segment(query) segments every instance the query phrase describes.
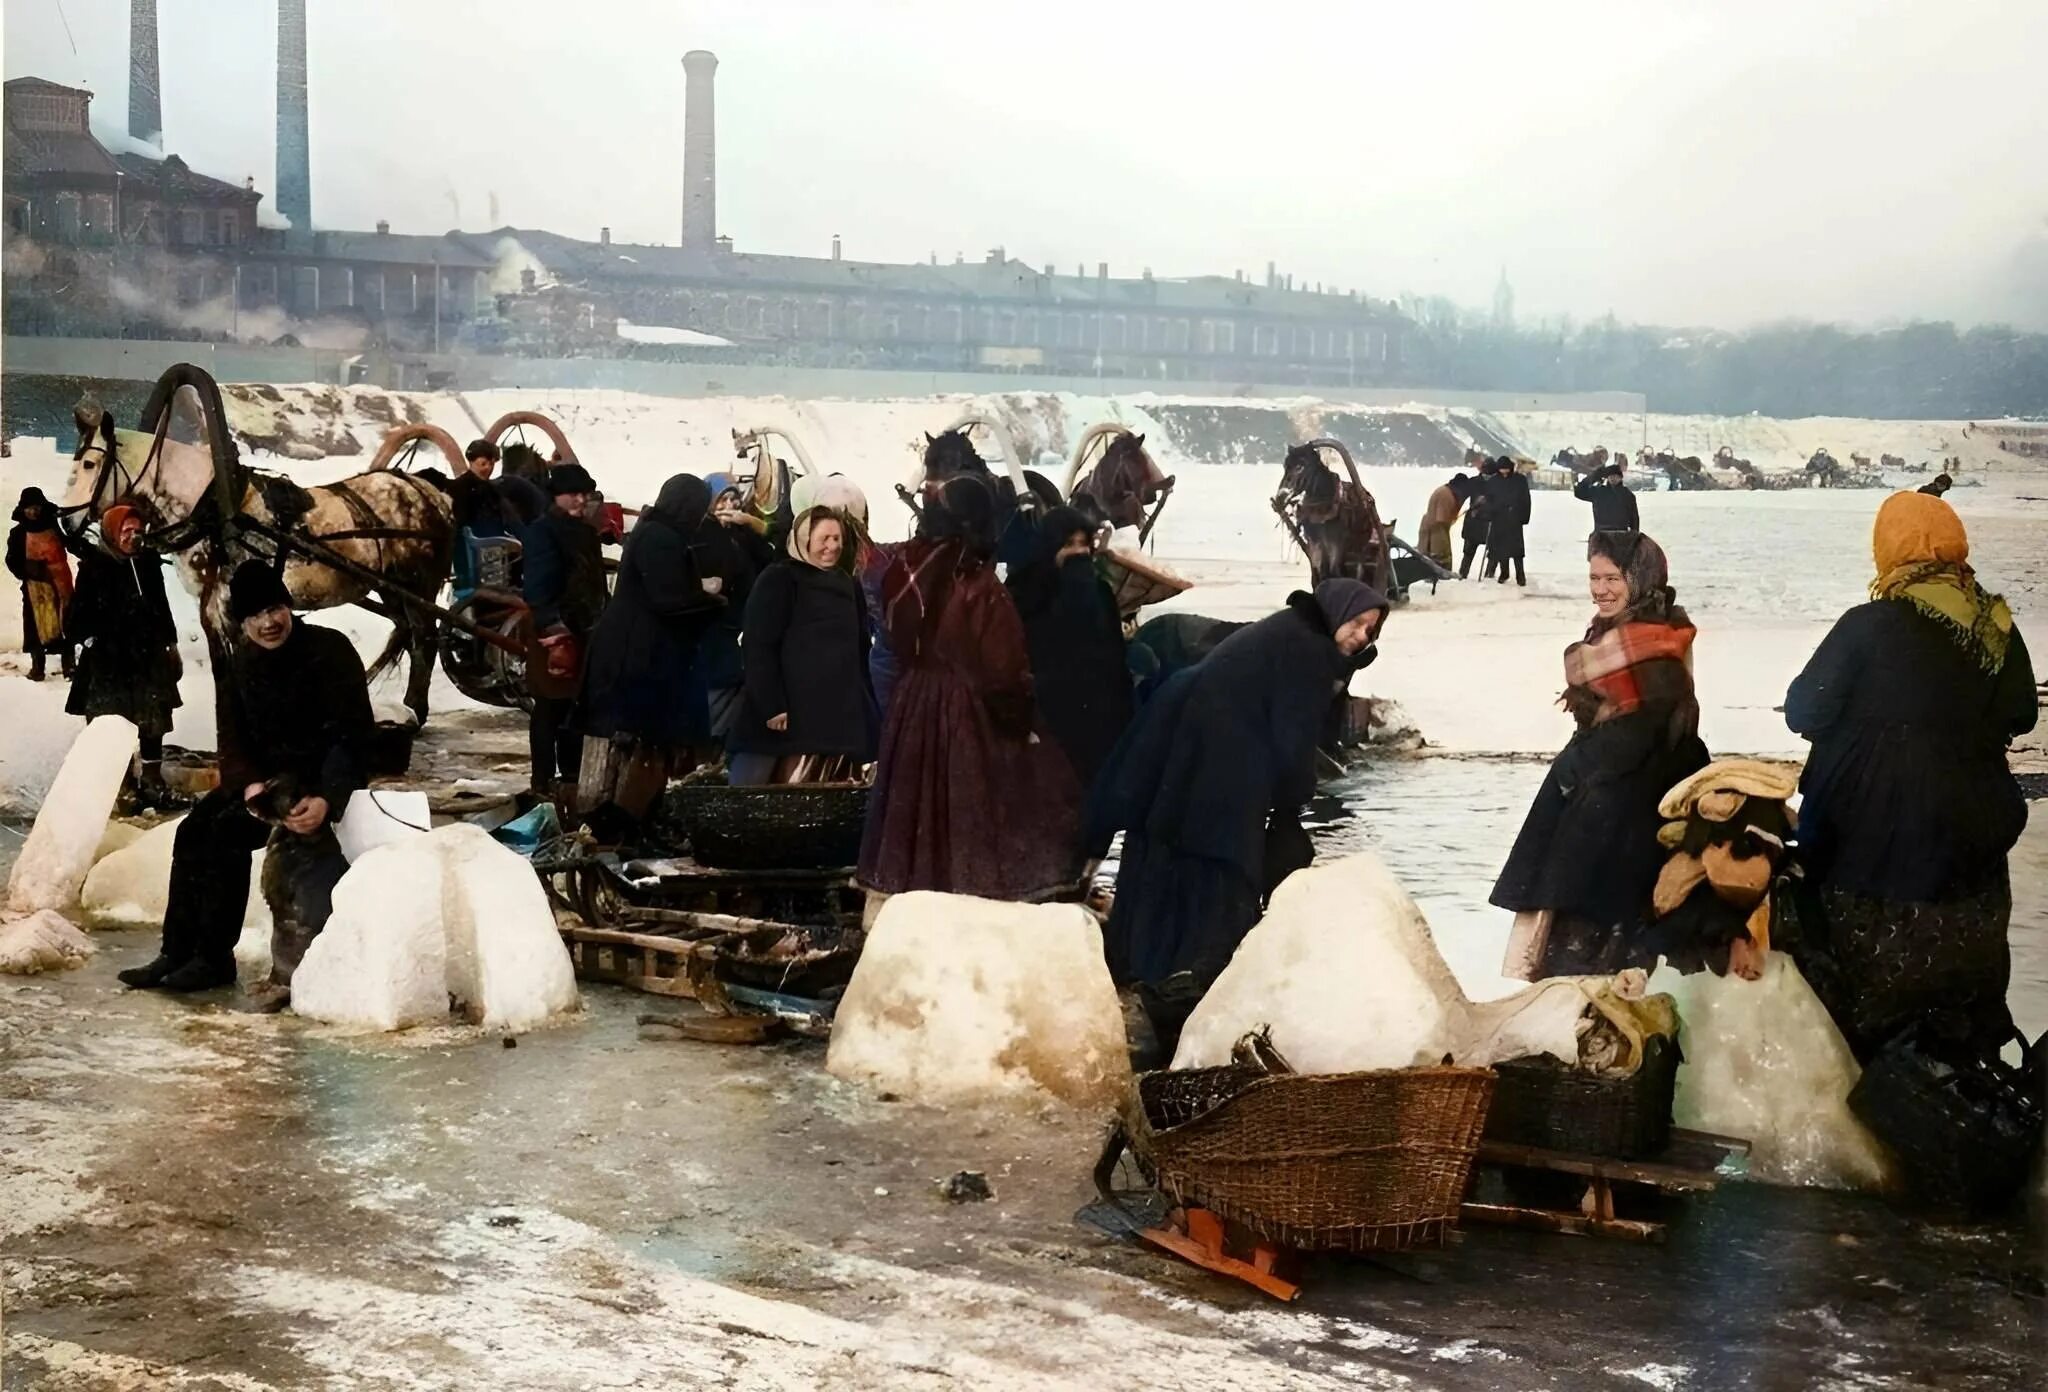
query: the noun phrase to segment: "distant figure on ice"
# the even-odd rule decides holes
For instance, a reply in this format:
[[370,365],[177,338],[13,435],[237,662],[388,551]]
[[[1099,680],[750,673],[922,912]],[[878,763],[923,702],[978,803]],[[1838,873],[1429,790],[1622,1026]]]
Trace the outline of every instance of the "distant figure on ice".
[[1573,496],[1592,505],[1593,530],[1600,532],[1629,532],[1641,530],[1636,497],[1624,482],[1625,464],[1615,462],[1582,478],[1575,486]]
[[1094,552],[1095,529],[1086,515],[1065,506],[1050,509],[1039,520],[1035,546],[1027,561],[1011,574],[1007,583],[1024,625],[1032,668],[1034,695],[1044,723],[1068,759],[1083,790],[1088,788],[1132,717],[1134,698],[1121,617],[1112,591],[1097,570]]
[[571,809],[581,761],[581,734],[572,727],[572,715],[583,674],[586,649],[608,597],[599,533],[587,518],[589,498],[598,491],[596,483],[580,463],[551,465],[546,485],[554,506],[527,531],[523,561],[523,592],[532,613],[536,643],[528,663],[528,685],[533,698],[529,734],[533,796]]
[[53,651],[59,655],[61,675],[67,678],[73,674],[73,649],[65,633],[65,614],[72,592],[72,573],[54,509],[40,488],[28,487],[21,491],[7,539],[5,557],[7,569],[21,582],[23,646],[31,660],[30,681],[45,681],[48,654]]
[[1315,792],[1319,741],[1334,700],[1372,659],[1389,601],[1362,582],[1335,578],[1289,598],[1286,608],[1232,634],[1197,664],[1180,672],[1143,708],[1103,769],[1090,800],[1086,843],[1090,856],[1101,858],[1118,830],[1126,833],[1105,945],[1111,976],[1120,984],[1140,983],[1162,1037],[1173,1032],[1232,956],[1279,882],[1314,856],[1299,813]]
[[859,866],[859,883],[875,894],[931,890],[1013,901],[1042,901],[1078,884],[1081,867],[1077,841],[1081,792],[1063,755],[1041,735],[1033,701],[1029,654],[1023,624],[995,569],[996,498],[980,477],[951,478],[921,512],[918,535],[900,553],[884,579],[885,627],[901,668],[883,732]]
[[1941,499],[1954,485],[1954,478],[1944,471],[1918,489],[1917,493]]
[[1431,560],[1448,570],[1453,564],[1451,529],[1474,486],[1472,478],[1460,471],[1430,494],[1422,520],[1417,541],[1418,549]]
[[709,698],[702,650],[705,638],[727,610],[722,583],[708,571],[698,532],[714,499],[707,484],[693,475],[678,474],[665,481],[653,506],[644,511],[628,539],[613,593],[592,630],[579,722],[582,735],[612,744],[616,756],[605,762],[606,781],[593,768],[586,797],[577,798],[580,811],[609,803],[633,824],[645,819],[673,773],[688,771],[691,751],[705,752],[712,744]]
[[1965,527],[1947,503],[1919,493],[1899,493],[1881,505],[1874,528],[1872,600],[1844,613],[1787,692],[1787,725],[1813,743],[1802,777],[1798,836],[1808,892],[1801,899],[1799,961],[1854,1051],[1865,1061],[1906,1024],[1939,1013],[1947,1037],[1967,1050],[1996,1052],[2010,1036],[2008,931],[2012,900],[2007,858],[2026,823],[2027,808],[2006,759],[2007,743],[2034,728],[2039,712],[2029,652],[2004,600],[1981,587],[1971,568]]
[[747,603],[742,647],[745,681],[739,712],[727,743],[732,784],[853,782],[876,755],[880,724],[868,671],[869,628],[864,595],[853,572],[857,560],[849,523],[830,507],[812,506],[796,515],[787,544],[788,559],[763,571]]
[[366,785],[373,721],[363,664],[349,640],[336,631],[297,621],[282,579],[265,562],[248,561],[236,569],[229,584],[228,613],[241,629],[225,671],[215,673],[221,783],[192,809],[176,832],[160,953],[150,964],[118,973],[128,987],[188,992],[228,985],[236,979],[234,952],[249,898],[252,852],[269,844],[264,885],[274,918],[272,983],[285,989],[302,954],[326,921],[333,887],[347,867],[331,828],[356,790]]
[[137,807],[164,807],[173,803],[162,776],[163,743],[181,699],[177,688],[183,665],[163,579],[164,558],[137,545],[143,529],[140,517],[127,504],[107,508],[101,520],[103,546],[82,548],[78,579],[66,619],[67,634],[78,645],[77,673],[66,704],[67,712],[89,718],[118,714],[136,725],[140,738],[133,802]]
[[1561,975],[1608,974],[1630,967],[1653,967],[1658,954],[1646,944],[1653,889],[1665,859],[1658,806],[1665,791],[1708,763],[1708,753],[1697,736],[1698,710],[1690,667],[1695,628],[1675,600],[1664,552],[1641,532],[1594,533],[1588,543],[1588,582],[1596,613],[1584,639],[1565,650],[1565,705],[1578,730],[1553,761],[1490,896],[1492,904],[1516,912],[1516,921],[1502,975],[1529,981]]
[[1467,580],[1475,558],[1488,542],[1494,500],[1491,486],[1496,474],[1495,462],[1489,459],[1482,462],[1476,476],[1469,485],[1469,503],[1461,533],[1463,546],[1458,578]]
[[1496,460],[1493,477],[1485,487],[1488,495],[1487,576],[1505,584],[1512,563],[1517,586],[1526,586],[1524,529],[1531,518],[1531,492],[1528,479],[1520,473],[1513,459],[1503,456]]

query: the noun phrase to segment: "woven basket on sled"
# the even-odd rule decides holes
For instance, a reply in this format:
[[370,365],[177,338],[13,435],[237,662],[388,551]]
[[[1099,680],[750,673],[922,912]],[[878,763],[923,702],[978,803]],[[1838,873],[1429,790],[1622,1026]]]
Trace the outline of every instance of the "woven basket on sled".
[[1657,1154],[1669,1145],[1676,1073],[1682,1055],[1675,1039],[1652,1035],[1636,1073],[1615,1079],[1586,1073],[1545,1054],[1498,1064],[1499,1081],[1485,1128],[1486,1139],[1584,1155],[1635,1159]]
[[1398,1250],[1440,1242],[1456,1222],[1496,1079],[1490,1070],[1440,1066],[1323,1075],[1267,1074],[1255,1067],[1233,1065],[1208,1069],[1155,1072],[1141,1076],[1124,1123],[1133,1151],[1173,1203],[1207,1208],[1264,1238],[1300,1250]]
[[783,784],[733,788],[722,784],[673,785],[665,796],[666,823],[689,838],[693,859],[704,866],[746,870],[837,868],[857,863],[870,788],[863,784]]

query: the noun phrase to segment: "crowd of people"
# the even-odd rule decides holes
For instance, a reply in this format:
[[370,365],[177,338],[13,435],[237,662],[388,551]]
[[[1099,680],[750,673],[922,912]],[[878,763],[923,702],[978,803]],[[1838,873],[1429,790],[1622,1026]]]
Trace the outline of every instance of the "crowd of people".
[[[1281,880],[1315,854],[1300,820],[1351,677],[1375,658],[1391,606],[1358,580],[1328,580],[1251,625],[1168,616],[1129,633],[1098,564],[1106,529],[1071,507],[1022,507],[1000,480],[967,472],[925,488],[908,542],[876,543],[861,491],[841,476],[805,479],[770,517],[721,476],[674,475],[631,530],[611,582],[593,516],[596,482],[579,463],[556,464],[532,496],[493,483],[486,445],[456,497],[469,530],[518,536],[533,623],[531,747],[533,792],[594,831],[630,837],[673,777],[722,768],[733,785],[872,780],[857,877],[873,899],[921,889],[1024,902],[1081,895],[1113,848],[1121,857],[1104,937],[1108,966],[1168,1039],[1230,958]],[[1729,948],[1727,970],[1755,977],[1770,949],[1792,951],[1859,1057],[1931,1015],[1960,1047],[1994,1050],[2010,1036],[2007,859],[2027,815],[2004,751],[2038,718],[2034,670],[2008,607],[1976,580],[1963,523],[1946,501],[1925,492],[1892,495],[1874,521],[1871,599],[1842,616],[1785,696],[1787,725],[1812,743],[1795,838],[1804,873],[1783,938]],[[1694,626],[1617,466],[1579,485],[1596,523],[1586,546],[1590,625],[1563,654],[1563,704],[1576,729],[1545,775],[1489,896],[1515,917],[1505,972],[1531,979],[1652,967],[1673,948],[1650,909],[1666,848],[1659,800],[1710,761],[1693,680]],[[370,716],[361,662],[338,634],[297,623],[277,573],[253,561],[233,574],[227,605],[242,634],[218,693],[223,782],[180,827],[161,956],[122,977],[133,986],[196,990],[230,981],[252,848],[282,848],[280,931],[315,932],[339,865],[330,826],[366,776]],[[178,701],[176,645],[159,564],[125,508],[107,513],[101,547],[66,545],[46,498],[24,491],[8,541],[33,666],[77,652],[72,709],[135,718],[149,771]],[[1528,486],[1508,460],[1439,488],[1423,536],[1441,558],[1463,510],[1467,570],[1484,545],[1489,579],[1522,581]],[[274,988],[285,989],[301,943],[280,955]]]

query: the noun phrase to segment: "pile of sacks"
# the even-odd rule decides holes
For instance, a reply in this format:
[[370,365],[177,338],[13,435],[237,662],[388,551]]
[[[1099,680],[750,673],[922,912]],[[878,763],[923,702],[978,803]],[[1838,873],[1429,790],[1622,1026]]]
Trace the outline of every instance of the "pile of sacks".
[[1671,852],[1654,887],[1652,947],[1681,972],[1707,970],[1722,976],[1730,969],[1731,949],[1743,939],[1755,950],[1749,960],[1759,961],[1771,942],[1772,887],[1783,870],[1793,822],[1785,804],[1797,788],[1794,771],[1751,759],[1717,759],[1666,794],[1658,810],[1666,820],[1658,839]]

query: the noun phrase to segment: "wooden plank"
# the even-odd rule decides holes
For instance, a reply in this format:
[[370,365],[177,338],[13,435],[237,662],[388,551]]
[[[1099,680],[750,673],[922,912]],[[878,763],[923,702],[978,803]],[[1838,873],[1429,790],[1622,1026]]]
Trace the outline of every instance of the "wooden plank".
[[1188,1227],[1184,1233],[1178,1226],[1142,1229],[1138,1235],[1143,1240],[1199,1266],[1242,1281],[1283,1302],[1293,1302],[1300,1293],[1299,1285],[1278,1275],[1275,1269],[1281,1256],[1280,1250],[1267,1242],[1256,1245],[1251,1263],[1230,1255],[1224,1250],[1222,1223],[1208,1210],[1194,1209],[1175,1216]]
[[1713,1165],[1675,1164],[1657,1160],[1638,1161],[1579,1155],[1496,1141],[1482,1141],[1476,1157],[1480,1163],[1550,1171],[1579,1175],[1592,1179],[1613,1180],[1646,1184],[1665,1189],[1684,1191],[1712,1191],[1720,1180]]
[[678,956],[693,954],[710,947],[713,943],[708,939],[686,939],[674,936],[636,933],[620,930],[565,925],[560,931],[568,941],[600,945],[649,949]]
[[1614,1218],[1595,1218],[1545,1209],[1467,1202],[1461,1205],[1460,1222],[1479,1223],[1572,1235],[1597,1236],[1661,1244],[1668,1234],[1663,1223]]

